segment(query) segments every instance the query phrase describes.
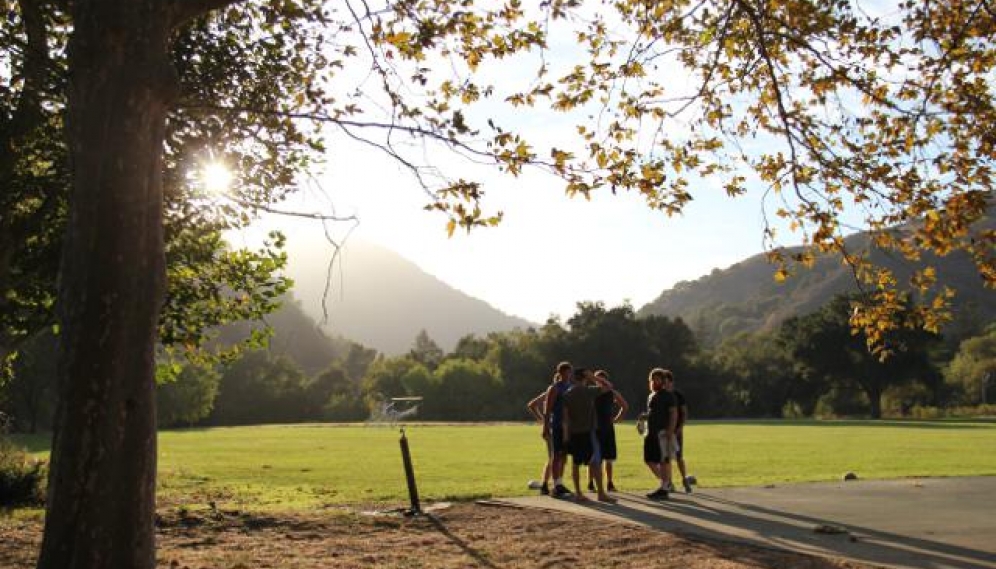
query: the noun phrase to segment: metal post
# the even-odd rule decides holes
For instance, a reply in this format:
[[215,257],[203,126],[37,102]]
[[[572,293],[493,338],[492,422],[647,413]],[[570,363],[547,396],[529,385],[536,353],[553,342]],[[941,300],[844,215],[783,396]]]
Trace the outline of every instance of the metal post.
[[406,478],[411,508],[406,514],[409,515],[420,515],[421,513],[419,498],[414,472],[412,465],[409,447],[404,428],[401,428],[400,446]]

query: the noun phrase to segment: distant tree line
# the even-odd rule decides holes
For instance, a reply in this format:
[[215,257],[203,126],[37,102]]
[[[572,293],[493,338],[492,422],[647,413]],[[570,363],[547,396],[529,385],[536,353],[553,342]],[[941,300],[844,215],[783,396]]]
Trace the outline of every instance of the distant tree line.
[[[315,357],[315,349],[301,350],[302,345],[318,346],[320,338],[298,334],[294,349],[276,350],[282,339],[275,338],[269,349],[242,352],[229,362],[193,362],[163,375],[158,388],[159,424],[164,427],[324,421],[362,421],[391,397],[421,396],[419,419],[458,421],[527,419],[524,403],[547,387],[557,362],[568,359],[577,366],[605,369],[621,394],[637,409],[644,404],[647,370],[660,365],[673,370],[697,417],[901,416],[920,408],[986,404],[996,400],[996,324],[962,338],[946,338],[918,330],[890,334],[888,359],[869,353],[863,336],[852,333],[848,320],[852,307],[851,298],[841,295],[816,312],[787,320],[773,333],[742,333],[704,350],[684,321],[661,316],[638,317],[630,304],[609,308],[601,303],[583,302],[565,323],[553,317],[539,328],[465,337],[447,354],[422,330],[407,354],[389,357],[351,341],[326,342],[322,357]],[[49,332],[33,339],[16,362],[0,392],[0,410],[13,417],[15,429],[33,431],[50,428],[54,406],[52,356],[58,340]]]

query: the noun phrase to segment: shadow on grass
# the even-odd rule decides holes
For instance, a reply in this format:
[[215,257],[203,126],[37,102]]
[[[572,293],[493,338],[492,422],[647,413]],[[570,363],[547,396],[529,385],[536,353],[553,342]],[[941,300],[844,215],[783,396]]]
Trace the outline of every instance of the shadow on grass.
[[498,569],[498,567],[481,552],[473,547],[468,543],[450,531],[441,520],[434,516],[428,515],[427,517],[437,530],[481,566],[491,569]]

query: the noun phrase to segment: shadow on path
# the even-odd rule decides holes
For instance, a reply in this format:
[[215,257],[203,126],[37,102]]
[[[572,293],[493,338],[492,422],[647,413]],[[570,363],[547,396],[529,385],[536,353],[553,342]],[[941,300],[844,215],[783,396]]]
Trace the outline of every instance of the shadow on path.
[[826,557],[844,558],[868,564],[927,569],[996,569],[996,477],[974,479],[930,479],[930,491],[915,488],[909,481],[880,481],[844,486],[828,484],[796,485],[769,490],[754,488],[704,490],[691,495],[676,494],[667,502],[651,501],[639,494],[618,493],[618,504],[580,503],[536,497],[510,499],[515,503],[642,525],[706,541],[735,542]]

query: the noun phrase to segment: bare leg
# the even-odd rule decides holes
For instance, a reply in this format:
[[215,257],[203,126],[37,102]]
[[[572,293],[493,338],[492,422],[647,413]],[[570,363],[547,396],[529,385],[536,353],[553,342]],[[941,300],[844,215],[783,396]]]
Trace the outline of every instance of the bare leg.
[[563,477],[563,471],[564,471],[566,455],[558,452],[554,454],[552,466],[551,466],[553,478],[556,480],[561,480]]
[[605,475],[606,487],[614,487],[613,476],[613,461],[603,461],[604,465]]
[[617,501],[607,494],[604,487],[602,474],[601,463],[593,460],[589,467],[589,471],[594,473],[594,480],[599,501],[613,503]]
[[661,472],[660,463],[647,462],[646,464],[653,474],[656,479],[660,480],[662,476]]
[[583,501],[587,500],[580,486],[580,465],[575,462],[572,466],[572,478],[576,494],[575,496],[577,501]]

